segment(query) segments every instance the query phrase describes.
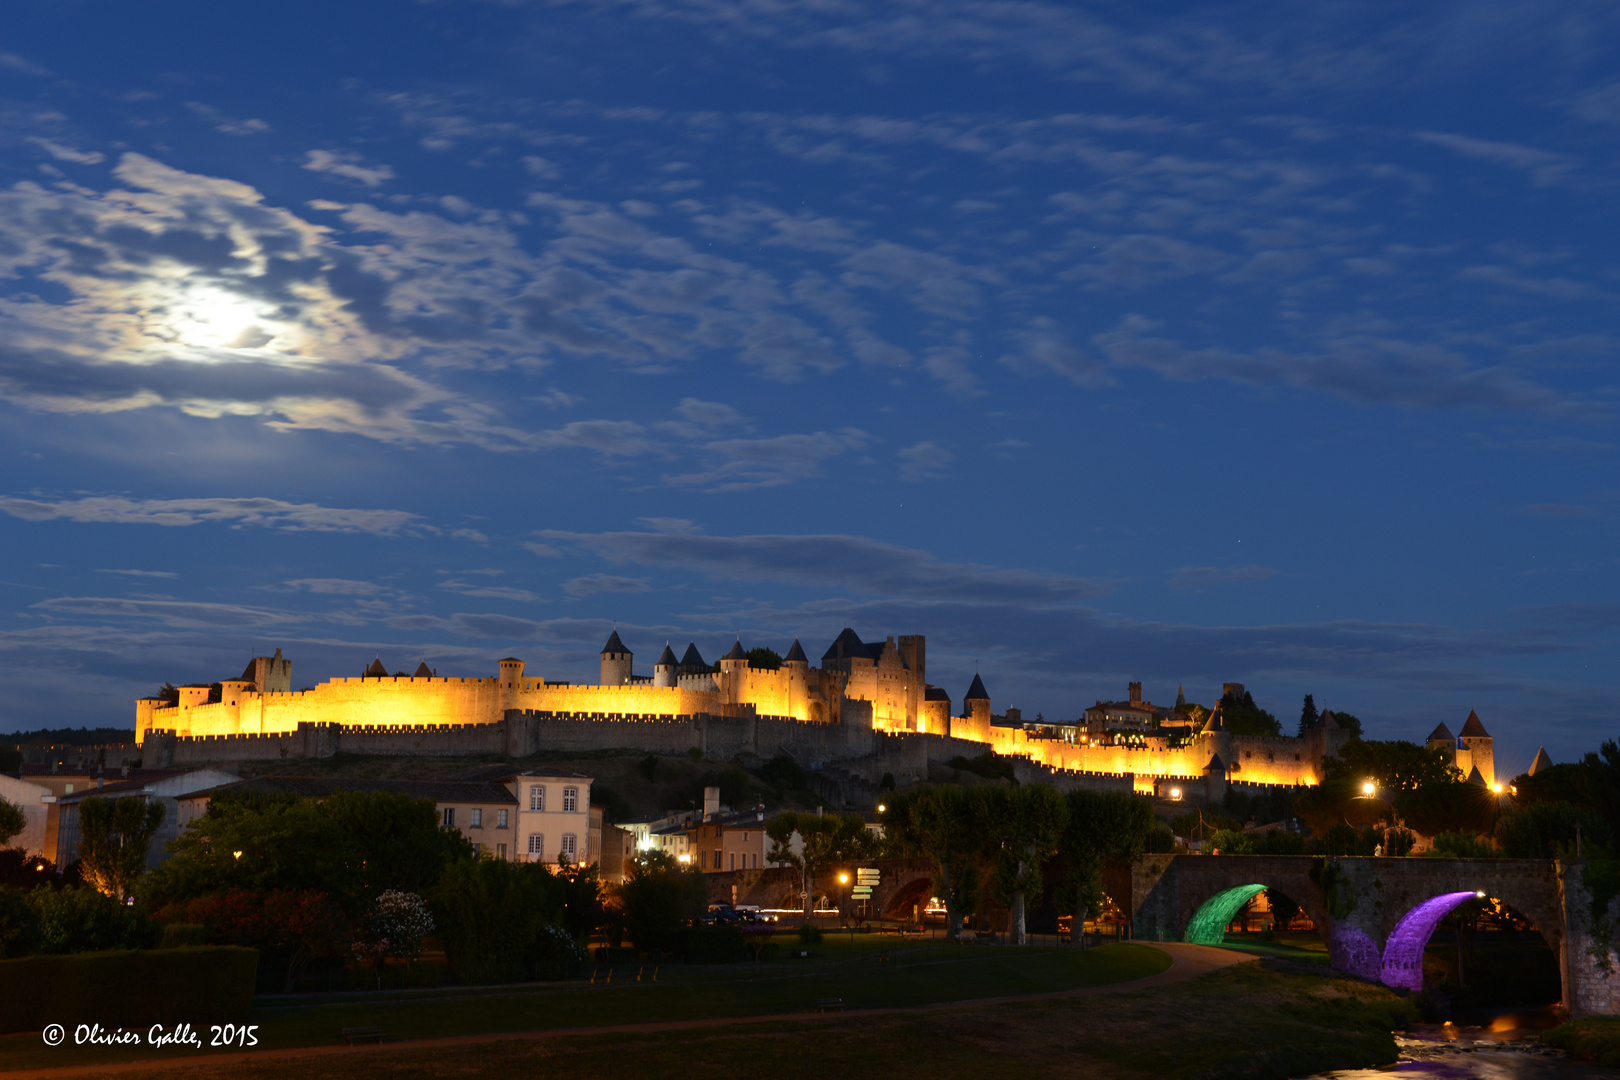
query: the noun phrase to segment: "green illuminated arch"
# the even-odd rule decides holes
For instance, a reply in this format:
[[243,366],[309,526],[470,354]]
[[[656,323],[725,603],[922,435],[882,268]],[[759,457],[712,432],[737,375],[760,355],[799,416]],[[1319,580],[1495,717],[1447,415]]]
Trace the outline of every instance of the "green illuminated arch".
[[1224,943],[1225,929],[1235,916],[1255,895],[1264,890],[1265,886],[1258,884],[1249,884],[1228,889],[1214,895],[1202,904],[1190,921],[1184,935],[1184,942],[1208,945],[1220,945]]

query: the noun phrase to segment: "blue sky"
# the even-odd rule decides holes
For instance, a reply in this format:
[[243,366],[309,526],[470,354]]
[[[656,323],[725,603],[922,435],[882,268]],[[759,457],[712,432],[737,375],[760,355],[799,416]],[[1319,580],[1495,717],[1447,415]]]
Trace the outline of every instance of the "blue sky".
[[1620,91],[1612,4],[1064,5],[1033,0],[280,3],[13,4],[0,52],[0,530],[4,545],[0,728],[129,722],[133,698],[164,682],[213,680],[280,646],[303,686],[370,662],[482,675],[510,653],[552,678],[589,679],[613,622],[647,666],[665,641],[824,648],[837,632],[928,634],[930,679],[959,699],[977,666],[1000,707],[1067,718],[1140,678],[1151,698],[1209,700],[1236,679],[1293,727],[1302,694],[1361,715],[1374,735],[1418,737],[1477,708],[1513,772],[1543,743],[1561,761],[1611,735],[1616,666],[1616,144]]

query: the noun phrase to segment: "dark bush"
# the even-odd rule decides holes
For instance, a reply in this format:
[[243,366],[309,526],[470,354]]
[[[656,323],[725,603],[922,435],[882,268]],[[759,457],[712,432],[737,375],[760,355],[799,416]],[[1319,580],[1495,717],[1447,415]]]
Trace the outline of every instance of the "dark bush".
[[33,911],[40,939],[39,950],[46,953],[73,953],[121,949],[135,949],[154,944],[155,932],[137,910],[89,888],[70,887],[58,890],[40,889],[28,893],[28,902]]
[[819,927],[806,923],[799,927],[797,933],[798,938],[801,943],[807,945],[819,944],[823,939],[823,934]]
[[747,946],[743,935],[737,927],[729,925],[699,926],[682,928],[674,934],[671,943],[671,950],[677,960],[686,963],[722,963],[739,962],[747,958]]
[[535,977],[535,965],[546,958],[540,936],[563,921],[566,886],[544,863],[514,863],[499,859],[462,860],[447,866],[428,898],[453,977],[459,982],[471,984],[518,981]]
[[258,956],[255,950],[227,946],[154,950],[135,950],[55,956],[38,956],[0,961],[0,1033],[39,1031],[48,1023],[98,1023],[107,1028],[171,1025],[183,1019],[197,1025],[240,1022],[246,1017],[253,993]]
[[618,901],[630,939],[639,950],[656,952],[673,949],[673,936],[686,924],[701,916],[707,905],[707,888],[702,871],[680,865],[664,852],[647,852],[632,863],[627,879],[618,889]]

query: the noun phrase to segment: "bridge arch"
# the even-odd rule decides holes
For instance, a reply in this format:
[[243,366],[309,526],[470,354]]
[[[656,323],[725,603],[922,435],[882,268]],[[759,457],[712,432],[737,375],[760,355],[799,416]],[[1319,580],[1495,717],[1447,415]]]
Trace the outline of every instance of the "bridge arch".
[[[1260,892],[1269,891],[1287,896],[1312,922],[1318,935],[1327,941],[1331,925],[1320,887],[1309,878],[1310,859],[1247,855],[1216,855],[1177,858],[1194,859],[1185,868],[1198,871],[1181,878],[1173,924],[1180,939],[1190,942],[1219,945],[1224,939],[1224,927]],[[1139,911],[1135,932],[1145,937],[1153,937],[1169,921],[1170,912],[1154,913]]]
[[1255,896],[1267,888],[1260,884],[1245,884],[1228,888],[1214,894],[1199,907],[1188,922],[1183,941],[1196,944],[1219,945],[1224,943],[1225,929],[1235,917]]
[[1443,893],[1429,898],[1411,909],[1400,920],[1386,941],[1380,968],[1380,981],[1388,986],[1420,993],[1423,989],[1423,955],[1430,937],[1443,919],[1462,904],[1484,896],[1482,892],[1468,890]]

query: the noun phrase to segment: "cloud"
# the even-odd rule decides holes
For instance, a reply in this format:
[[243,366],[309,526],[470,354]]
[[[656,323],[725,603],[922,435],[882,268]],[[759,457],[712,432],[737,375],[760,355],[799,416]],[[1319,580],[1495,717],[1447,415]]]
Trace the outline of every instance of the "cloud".
[[944,478],[946,468],[954,459],[954,454],[930,441],[924,441],[897,451],[897,455],[903,460],[900,470],[901,479],[911,483]]
[[848,535],[762,535],[727,537],[634,532],[580,533],[547,530],[540,534],[547,540],[570,545],[613,562],[691,570],[724,580],[755,580],[847,590],[860,594],[918,600],[1041,605],[1071,602],[1104,594],[1108,587],[1093,581],[1062,574],[937,561],[927,552]]
[[1414,134],[1415,139],[1445,148],[1463,157],[1525,171],[1535,186],[1547,187],[1570,184],[1578,168],[1578,162],[1568,155],[1512,143],[1493,141],[1460,134],[1429,131],[1421,131]]
[[1299,352],[1265,349],[1244,353],[1215,348],[1193,350],[1171,339],[1148,336],[1157,325],[1138,315],[1127,315],[1115,330],[1093,336],[1092,342],[1117,368],[1142,368],[1177,381],[1221,380],[1251,385],[1277,384],[1329,392],[1353,401],[1419,408],[1489,408],[1537,412],[1555,416],[1596,416],[1600,409],[1529,381],[1504,367],[1474,368],[1452,350],[1443,346],[1407,342],[1371,333],[1344,333],[1324,339],[1318,352]]
[[271,126],[265,121],[252,118],[236,119],[226,115],[216,108],[202,103],[194,102],[186,102],[186,108],[202,119],[210,123],[216,131],[227,135],[240,136],[264,134],[271,130]]
[[454,578],[439,583],[438,587],[455,592],[463,596],[506,600],[527,603],[542,603],[541,598],[529,590],[513,587],[497,586],[479,583],[466,583]]
[[210,523],[239,527],[245,525],[292,531],[366,532],[378,535],[394,535],[417,526],[421,519],[415,514],[397,510],[332,508],[310,503],[300,504],[265,498],[137,499],[102,495],[71,500],[55,500],[0,497],[0,511],[31,522],[60,520],[89,523],[148,524],[176,527]]
[[581,598],[604,592],[617,593],[641,593],[651,591],[652,586],[646,581],[642,579],[600,574],[596,574],[573,579],[564,583],[563,590],[572,597]]
[[49,70],[33,62],[18,54],[10,52],[0,52],[0,68],[21,74],[39,77],[45,77],[50,75]]
[[105,160],[105,156],[98,152],[80,150],[55,141],[39,137],[30,137],[26,140],[39,147],[56,160],[77,164],[91,165],[100,163]]
[[839,431],[749,439],[722,439],[701,444],[701,453],[696,455],[704,458],[697,471],[663,476],[664,482],[681,487],[692,487],[714,492],[732,492],[774,487],[823,476],[823,463],[866,447],[871,437],[860,429],[846,428]]
[[1168,582],[1171,587],[1181,589],[1200,588],[1215,584],[1255,582],[1268,580],[1280,573],[1276,569],[1254,565],[1221,567],[1207,566],[1188,566],[1179,568],[1173,573]]
[[302,591],[319,595],[334,595],[370,597],[392,594],[394,590],[376,583],[342,578],[303,578],[286,580],[282,583],[285,588],[295,591]]
[[374,188],[395,177],[393,170],[387,165],[366,167],[360,164],[361,156],[351,151],[309,150],[302,167],[307,170],[332,175],[355,181],[366,187]]
[[235,627],[288,625],[307,621],[312,617],[303,614],[241,605],[175,600],[87,597],[62,597],[33,604],[31,609],[50,615],[70,615],[101,617],[126,617],[153,620],[173,627]]
[[177,573],[166,571],[156,571],[133,569],[99,569],[95,572],[140,578],[160,578],[171,579],[179,577]]

